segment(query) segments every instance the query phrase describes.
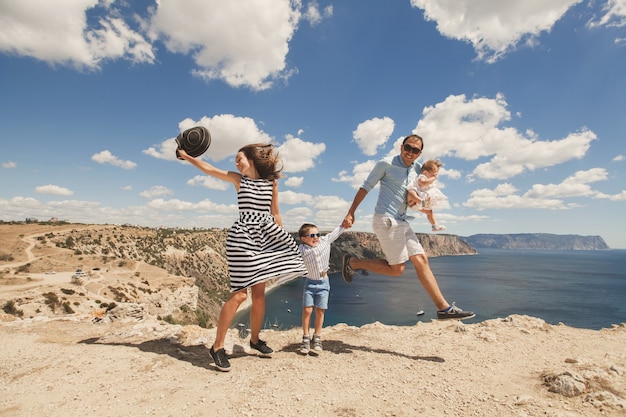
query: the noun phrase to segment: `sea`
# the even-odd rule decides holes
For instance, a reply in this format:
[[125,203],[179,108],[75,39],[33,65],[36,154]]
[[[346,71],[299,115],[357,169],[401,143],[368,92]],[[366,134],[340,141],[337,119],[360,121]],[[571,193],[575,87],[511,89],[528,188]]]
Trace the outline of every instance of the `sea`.
[[[479,249],[479,254],[429,258],[429,262],[445,298],[463,309],[475,312],[476,316],[463,322],[474,323],[515,315],[526,315],[542,319],[551,324],[562,323],[572,327],[590,329],[610,328],[614,324],[626,323],[626,250],[580,251],[554,251],[487,249]],[[352,283],[346,284],[339,273],[330,274],[331,290],[328,309],[325,314],[324,327],[342,323],[358,327],[371,323],[378,322],[388,325],[411,326],[419,322],[428,322],[436,318],[436,308],[419,282],[411,263],[407,263],[403,276],[391,277],[371,273],[355,275]],[[266,307],[264,328],[287,329],[301,326],[303,277],[274,288],[266,294]],[[231,326],[246,330],[249,325],[249,308],[238,312]]]

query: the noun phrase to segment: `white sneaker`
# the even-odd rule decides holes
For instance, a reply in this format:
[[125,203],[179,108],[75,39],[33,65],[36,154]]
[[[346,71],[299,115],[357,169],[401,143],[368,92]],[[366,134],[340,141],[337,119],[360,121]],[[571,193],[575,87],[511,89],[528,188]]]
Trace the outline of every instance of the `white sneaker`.
[[313,341],[313,349],[318,352],[323,350],[323,348],[320,336],[316,335],[314,335],[313,338],[312,343]]
[[305,355],[309,353],[310,349],[310,340],[309,336],[303,336],[302,343],[300,349],[300,353]]
[[436,224],[434,225],[432,225],[432,231],[435,232],[442,231],[446,229],[446,227],[442,225]]

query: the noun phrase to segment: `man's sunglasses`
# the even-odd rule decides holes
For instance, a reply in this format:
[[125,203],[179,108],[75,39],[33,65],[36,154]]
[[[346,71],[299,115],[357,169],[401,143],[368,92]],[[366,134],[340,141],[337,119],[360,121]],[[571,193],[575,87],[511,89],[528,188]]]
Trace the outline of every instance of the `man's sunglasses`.
[[303,236],[303,237],[307,237],[311,238],[318,237],[318,238],[322,235],[319,233],[315,233],[317,234],[308,234]]
[[409,152],[414,154],[418,154],[422,152],[422,149],[421,149],[417,147],[413,147],[407,144],[405,144],[404,143],[403,148],[406,152]]

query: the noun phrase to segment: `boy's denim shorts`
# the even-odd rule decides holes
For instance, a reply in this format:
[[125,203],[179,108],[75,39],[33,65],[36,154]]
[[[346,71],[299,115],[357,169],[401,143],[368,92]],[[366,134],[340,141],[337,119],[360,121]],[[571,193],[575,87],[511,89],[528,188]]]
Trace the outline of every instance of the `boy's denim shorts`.
[[317,308],[326,310],[328,307],[328,303],[330,288],[330,280],[327,278],[314,280],[306,278],[303,294],[303,307],[311,307],[313,306]]

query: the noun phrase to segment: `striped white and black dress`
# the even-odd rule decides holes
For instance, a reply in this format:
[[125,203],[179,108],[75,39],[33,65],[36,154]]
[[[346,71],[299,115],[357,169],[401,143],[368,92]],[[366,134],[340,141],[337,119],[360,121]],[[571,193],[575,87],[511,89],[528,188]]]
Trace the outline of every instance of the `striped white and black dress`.
[[227,237],[226,248],[231,290],[233,292],[270,280],[279,284],[298,277],[305,276],[307,272],[296,243],[292,236],[275,222],[271,212],[273,185],[271,181],[260,179],[252,179],[244,175],[241,179],[238,195],[239,217],[230,229]]

